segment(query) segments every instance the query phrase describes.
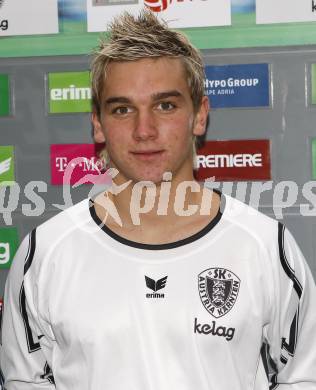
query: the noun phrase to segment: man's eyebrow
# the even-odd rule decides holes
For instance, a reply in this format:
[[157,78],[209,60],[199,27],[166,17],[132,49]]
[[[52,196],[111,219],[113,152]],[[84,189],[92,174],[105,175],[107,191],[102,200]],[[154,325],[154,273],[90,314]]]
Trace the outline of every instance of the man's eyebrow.
[[[157,101],[163,99],[165,99],[171,97],[181,97],[183,96],[179,91],[175,90],[169,90],[171,91],[166,91],[162,92],[154,93],[151,97],[153,101]],[[106,99],[104,103],[106,105],[118,103],[129,104],[132,102],[129,98],[122,96],[114,96]]]
[[152,97],[153,100],[156,101],[163,99],[165,99],[171,97],[181,97],[183,96],[179,91],[175,90],[171,90],[169,91],[161,92],[153,94]]
[[131,103],[130,99],[127,98],[122,96],[118,96],[116,97],[110,97],[106,99],[104,103],[105,103],[105,105],[117,103]]

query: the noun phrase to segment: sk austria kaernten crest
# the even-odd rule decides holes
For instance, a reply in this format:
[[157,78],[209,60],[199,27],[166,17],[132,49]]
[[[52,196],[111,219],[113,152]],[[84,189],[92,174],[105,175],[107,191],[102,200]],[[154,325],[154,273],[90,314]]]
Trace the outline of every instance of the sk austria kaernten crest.
[[240,286],[240,279],[232,272],[223,268],[209,268],[198,275],[198,287],[201,301],[206,309],[213,317],[218,318],[223,316],[230,311],[236,302]]

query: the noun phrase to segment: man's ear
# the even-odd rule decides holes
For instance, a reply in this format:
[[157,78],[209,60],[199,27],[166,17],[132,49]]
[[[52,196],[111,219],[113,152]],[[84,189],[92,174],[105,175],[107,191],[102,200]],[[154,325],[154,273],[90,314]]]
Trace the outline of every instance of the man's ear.
[[207,96],[203,96],[200,107],[196,115],[194,123],[193,135],[198,136],[200,136],[204,134],[206,130],[207,121],[209,112],[210,110],[208,97]]
[[102,126],[100,122],[100,120],[96,112],[94,110],[92,113],[92,118],[91,118],[93,126],[93,137],[95,142],[98,143],[104,143],[105,141],[104,132],[103,134]]

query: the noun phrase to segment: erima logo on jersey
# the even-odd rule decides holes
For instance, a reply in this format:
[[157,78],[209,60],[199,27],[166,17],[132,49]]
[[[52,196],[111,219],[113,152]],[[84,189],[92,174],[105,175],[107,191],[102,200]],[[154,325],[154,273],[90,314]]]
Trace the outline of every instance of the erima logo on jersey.
[[204,271],[198,275],[198,285],[200,298],[204,306],[209,313],[216,318],[221,317],[231,310],[235,303],[236,302],[240,286],[240,279],[232,272],[223,268],[212,268]]
[[156,281],[153,279],[152,279],[145,275],[145,279],[147,288],[148,288],[155,292],[153,293],[147,293],[146,296],[148,298],[164,298],[164,294],[162,293],[157,293],[157,291],[162,289],[165,288],[168,276],[166,276]]
[[1,162],[0,163],[0,175],[5,173],[9,171],[10,170],[11,162],[12,158],[11,157]]
[[223,326],[216,326],[216,322],[212,320],[212,325],[208,324],[199,324],[197,318],[195,318],[194,325],[194,333],[200,334],[217,336],[221,337],[225,337],[227,341],[231,341],[233,339],[235,332],[235,328],[227,328]]

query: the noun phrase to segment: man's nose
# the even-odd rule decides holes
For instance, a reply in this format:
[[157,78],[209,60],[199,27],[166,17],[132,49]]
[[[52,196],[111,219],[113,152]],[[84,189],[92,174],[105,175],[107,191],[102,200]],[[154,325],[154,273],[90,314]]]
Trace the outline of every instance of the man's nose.
[[156,122],[154,117],[154,113],[149,110],[140,110],[137,115],[135,121],[134,130],[133,135],[136,140],[140,140],[155,139],[157,136],[157,131]]

